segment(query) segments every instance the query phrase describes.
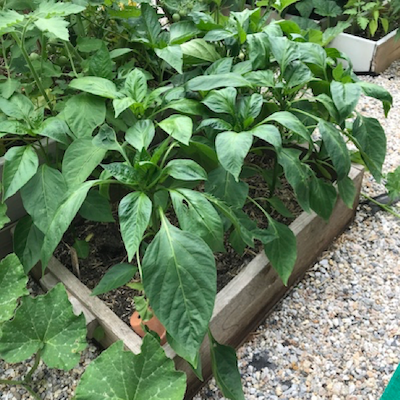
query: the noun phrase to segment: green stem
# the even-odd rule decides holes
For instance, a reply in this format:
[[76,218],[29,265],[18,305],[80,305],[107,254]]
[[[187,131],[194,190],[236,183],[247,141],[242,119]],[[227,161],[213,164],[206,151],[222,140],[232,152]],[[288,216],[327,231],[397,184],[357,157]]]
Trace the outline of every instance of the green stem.
[[1,37],[2,51],[2,56],[4,61],[4,65],[7,71],[7,74],[9,80],[10,78],[10,68],[7,59],[6,54],[6,50],[4,41],[3,37]]
[[64,46],[68,55],[69,60],[71,64],[72,70],[76,78],[78,78],[78,76],[73,59],[72,55],[71,54],[70,50],[67,44],[65,43],[64,42]]
[[37,393],[35,393],[33,389],[28,385],[22,381],[8,380],[6,380],[0,379],[0,384],[9,385],[18,385],[24,387],[24,389],[28,391],[35,400],[41,400],[41,399]]
[[33,66],[30,59],[25,47],[24,42],[27,27],[28,27],[29,23],[28,22],[24,28],[21,39],[20,39],[16,33],[11,33],[11,35],[14,39],[20,49],[23,56],[28,65],[29,68],[34,78],[40,92],[44,98],[51,112],[53,113],[53,107],[47,94],[43,86],[39,76]]
[[267,217],[268,221],[271,219],[271,218],[267,211],[256,201],[249,196],[247,196],[247,199],[251,202],[258,208],[259,208],[262,213]]
[[41,349],[39,349],[36,354],[35,357],[35,361],[33,366],[27,374],[24,380],[24,383],[28,383],[32,380],[32,376],[38,367],[41,359]]
[[172,150],[176,145],[176,142],[173,142],[169,147],[166,152],[164,156],[160,165],[160,169],[163,169],[166,161],[169,155]]
[[370,196],[363,192],[361,192],[362,197],[363,196],[369,201],[375,204],[384,210],[388,212],[398,218],[400,218],[400,214],[394,211],[392,207],[382,203],[370,197]]
[[142,271],[141,263],[140,259],[139,250],[136,252],[136,256],[138,268],[141,281],[142,282],[143,282],[143,278]]

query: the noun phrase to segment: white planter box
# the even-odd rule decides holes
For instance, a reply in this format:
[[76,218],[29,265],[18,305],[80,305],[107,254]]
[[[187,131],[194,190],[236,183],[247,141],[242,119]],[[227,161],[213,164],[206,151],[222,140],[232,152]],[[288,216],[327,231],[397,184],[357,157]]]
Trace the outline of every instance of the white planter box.
[[397,31],[393,31],[378,41],[375,41],[344,33],[339,34],[329,45],[329,47],[335,48],[348,56],[353,65],[354,72],[381,73],[390,66],[392,62],[400,58],[400,40],[395,41],[394,37]]

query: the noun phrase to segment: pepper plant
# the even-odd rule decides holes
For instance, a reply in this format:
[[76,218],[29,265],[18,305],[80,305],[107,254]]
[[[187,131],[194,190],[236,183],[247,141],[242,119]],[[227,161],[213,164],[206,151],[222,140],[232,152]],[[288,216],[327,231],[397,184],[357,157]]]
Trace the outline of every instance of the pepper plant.
[[[214,253],[223,252],[228,244],[240,253],[260,241],[272,265],[286,285],[296,262],[296,239],[290,228],[274,218],[274,211],[288,216],[288,212],[276,194],[279,180],[287,179],[301,208],[329,220],[338,194],[350,208],[354,204],[355,190],[349,175],[352,160],[363,162],[379,182],[386,149],[386,137],[378,121],[357,112],[356,106],[362,93],[382,101],[385,114],[389,112],[392,101],[391,95],[378,86],[362,82],[338,61],[343,56],[334,49],[325,49],[320,45],[330,34],[310,34],[291,21],[268,22],[268,16],[259,8],[234,12],[221,17],[219,2],[211,14],[204,7],[192,8],[182,21],[165,25],[160,21],[164,16],[171,17],[172,2],[165,3],[166,14],[159,14],[150,4],[128,4],[118,10],[112,1],[96,9],[94,2],[77,1],[69,3],[50,1],[34,5],[27,15],[8,8],[0,14],[1,34],[8,39],[13,38],[23,53],[27,33],[44,17],[46,24],[36,28],[47,36],[54,26],[56,39],[66,41],[70,22],[71,40],[66,46],[72,55],[61,86],[52,80],[45,89],[39,78],[36,82],[39,93],[32,91],[22,94],[21,86],[8,82],[2,89],[0,130],[2,136],[22,138],[28,144],[11,147],[6,153],[2,181],[1,225],[7,222],[5,201],[19,191],[28,215],[18,223],[15,233],[15,255],[2,266],[8,271],[20,261],[26,273],[40,260],[44,271],[54,251],[77,214],[94,221],[114,221],[110,209],[110,192],[116,185],[125,191],[118,203],[118,221],[129,262],[111,267],[93,293],[98,294],[126,284],[138,273],[141,280],[133,285],[143,293],[133,300],[145,321],[154,313],[166,327],[169,345],[201,376],[200,345],[208,335],[214,374],[224,395],[232,399],[244,399],[234,350],[217,342],[208,327],[216,295],[216,273]],[[156,390],[172,400],[182,398],[185,384],[183,374],[173,371],[157,341],[150,335],[143,340],[142,354],[137,356],[124,352],[120,344],[114,345],[88,367],[76,392],[76,399],[98,398],[97,386],[103,384],[104,393],[122,393],[119,398],[156,398]],[[53,138],[64,151],[59,158],[39,165],[38,150],[47,155],[45,148],[30,143],[31,138]],[[17,326],[19,307],[11,322],[5,322],[0,339],[0,354],[8,360],[12,346],[3,341]],[[263,198],[252,198],[246,178],[256,174],[265,181],[269,193]],[[262,212],[266,228],[262,228],[244,211],[249,202]],[[266,171],[251,160],[258,154],[269,154],[273,170]],[[41,41],[43,54],[52,49],[54,36]],[[118,373],[103,366],[123,363],[128,369]],[[50,292],[44,302],[65,304]],[[154,370],[158,378],[153,387],[145,383]],[[97,26],[95,15],[100,15],[104,30]],[[273,2],[277,8],[295,2]],[[3,58],[12,59],[12,55],[3,49]],[[8,70],[15,80],[18,76],[11,66]],[[140,377],[136,366],[144,364]],[[349,142],[358,150],[348,151]]]

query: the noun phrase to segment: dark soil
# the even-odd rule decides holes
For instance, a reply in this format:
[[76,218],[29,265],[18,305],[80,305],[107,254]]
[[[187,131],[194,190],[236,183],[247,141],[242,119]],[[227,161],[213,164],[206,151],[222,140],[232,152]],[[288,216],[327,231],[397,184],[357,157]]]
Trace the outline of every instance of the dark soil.
[[[70,250],[76,240],[85,240],[89,235],[93,235],[89,242],[90,253],[87,258],[79,260],[80,279],[89,289],[93,289],[110,267],[122,262],[126,262],[127,256],[122,240],[118,223],[96,223],[85,220],[77,216],[68,232],[64,236],[63,240],[55,251],[55,255],[65,266],[76,274],[73,268],[73,257]],[[217,270],[217,290],[219,291],[231,281],[262,249],[262,245],[259,241],[254,248],[246,248],[243,255],[237,254],[226,239],[225,244],[226,252],[215,254]],[[133,296],[139,295],[137,291],[126,287],[122,287],[99,296],[123,321],[129,324],[129,319],[134,310]],[[281,182],[276,193],[296,218],[302,211],[295,200],[291,189],[287,183]],[[250,197],[268,197],[268,190],[265,183],[261,177],[257,176],[246,179],[250,187]],[[260,210],[251,203],[245,205],[244,210],[253,220],[257,221],[259,228],[265,228],[268,224],[266,218]],[[269,169],[272,163],[264,157],[257,157],[257,164]],[[288,225],[292,222],[292,219],[285,218],[276,213],[272,213],[273,217]],[[171,214],[170,219],[173,224],[176,218]],[[117,221],[117,211],[114,212]]]

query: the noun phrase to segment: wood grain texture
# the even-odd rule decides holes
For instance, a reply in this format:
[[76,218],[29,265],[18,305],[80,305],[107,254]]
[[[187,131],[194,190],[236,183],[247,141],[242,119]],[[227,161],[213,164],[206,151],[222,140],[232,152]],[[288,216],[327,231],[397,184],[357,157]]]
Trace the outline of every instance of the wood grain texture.
[[140,352],[141,338],[133,332],[133,330],[129,327],[101,300],[95,296],[91,296],[91,291],[83,284],[64,266],[56,259],[52,257],[48,265],[46,270],[53,274],[53,276],[64,284],[68,292],[74,297],[81,302],[82,306],[91,313],[96,316],[98,324],[104,329],[104,337],[99,343],[107,348],[117,340],[123,340],[126,348],[136,354]]
[[373,57],[372,64],[372,71],[377,73],[381,73],[385,71],[395,60],[400,59],[400,40],[395,40],[394,35],[391,35],[388,40],[384,42],[380,41],[377,44],[375,53]]

